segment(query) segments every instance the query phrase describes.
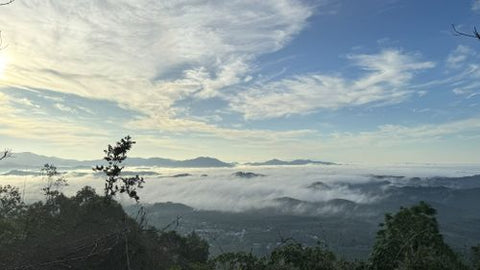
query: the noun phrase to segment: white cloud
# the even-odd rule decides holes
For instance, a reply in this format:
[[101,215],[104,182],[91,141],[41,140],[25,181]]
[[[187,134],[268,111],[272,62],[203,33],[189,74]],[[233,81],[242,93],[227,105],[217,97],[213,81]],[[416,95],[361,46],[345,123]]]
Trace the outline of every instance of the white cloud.
[[35,104],[30,100],[26,98],[19,98],[21,99],[17,99],[12,102],[29,107],[33,107],[38,108],[39,106]]
[[89,97],[113,100],[125,106],[142,112],[152,118],[162,117],[175,118],[175,110],[170,107],[176,100],[191,96],[206,98],[217,95],[219,90],[246,80],[254,68],[253,64],[257,56],[279,50],[303,29],[312,13],[310,6],[299,1],[287,0],[249,1],[158,1],[154,0],[136,1],[131,0],[81,1],[33,1],[17,1],[4,10],[0,19],[5,40],[8,44],[9,64],[6,71],[6,84],[50,89]]
[[464,64],[470,59],[476,55],[476,54],[470,47],[463,45],[459,45],[455,50],[450,53],[446,60],[447,67],[452,68],[458,68],[462,66]]
[[361,68],[366,74],[356,79],[348,79],[341,76],[336,76],[320,74],[299,75],[281,80],[254,86],[246,91],[239,94],[231,105],[232,109],[242,113],[248,119],[260,119],[280,117],[292,114],[305,114],[321,109],[336,109],[349,106],[356,106],[368,104],[391,103],[396,103],[405,99],[410,93],[408,85],[416,71],[432,68],[435,63],[417,60],[417,55],[404,53],[397,50],[385,50],[377,54],[350,55],[348,58],[357,66]]
[[201,121],[185,119],[176,119],[164,118],[158,117],[160,118],[155,118],[132,121],[131,125],[132,125],[138,128],[148,129],[157,126],[162,127],[163,131],[180,132],[196,132],[205,136],[212,136],[224,139],[234,140],[237,139],[257,141],[263,141],[261,142],[270,141],[268,142],[274,141],[294,139],[309,134],[315,133],[315,131],[307,129],[302,129],[281,131],[277,131],[257,129],[236,129],[221,127],[215,125],[207,124]]
[[474,0],[472,6],[472,10],[477,12],[480,11],[480,0]]
[[[138,190],[142,203],[173,202],[186,204],[197,209],[240,212],[267,207],[282,207],[275,199],[288,197],[308,202],[322,202],[334,199],[346,199],[362,204],[375,203],[385,195],[380,192],[365,192],[358,188],[350,187],[344,184],[361,185],[383,180],[372,180],[370,175],[396,175],[410,177],[426,177],[441,176],[452,177],[465,176],[479,173],[478,166],[457,166],[419,165],[404,165],[374,166],[356,165],[263,167],[215,168],[190,169],[150,168],[162,176],[146,176],[145,188]],[[94,187],[100,195],[103,191],[103,179],[98,176],[94,176],[91,170],[76,170],[67,172],[66,177],[70,184],[62,190],[66,195],[71,196],[84,186],[88,185]],[[25,187],[25,198],[28,203],[43,199],[41,189],[44,185],[44,181],[39,176],[10,176],[0,175],[0,182],[20,187]],[[232,176],[237,170],[257,172],[267,176],[251,179],[245,179]],[[322,189],[313,189],[308,186],[320,181],[330,187]],[[193,175],[182,179],[167,177],[181,173],[189,173]],[[119,195],[120,202],[128,204],[133,202],[126,196]],[[394,179],[389,179],[395,185],[406,185],[400,179],[397,183]],[[145,170],[145,168],[126,168],[130,170]],[[310,214],[318,216],[320,208]],[[208,173],[207,177],[199,176]]]
[[[37,111],[41,107],[29,101],[24,101],[24,99],[13,99],[0,91],[0,124],[0,136],[2,139],[3,147],[7,147],[12,138],[17,142],[15,146],[10,146],[17,151],[35,151],[40,149],[40,154],[46,149],[50,149],[50,153],[62,156],[84,158],[91,156],[91,153],[102,153],[97,149],[102,149],[109,141],[110,134],[106,128],[97,128],[95,124],[89,123],[81,124],[74,120],[66,117],[60,119],[41,113],[44,111]],[[19,100],[30,107],[27,113],[17,106]],[[79,145],[83,146],[79,152]]]
[[469,94],[470,92],[469,90],[464,88],[465,87],[457,87],[453,89],[452,92],[456,95],[462,95]]
[[428,94],[428,92],[424,90],[419,90],[418,92],[417,90],[417,95],[420,97],[422,97]]
[[75,109],[71,107],[60,103],[57,103],[53,106],[59,110],[63,112],[70,113],[75,113],[76,111]]
[[452,51],[446,59],[445,64],[450,70],[447,71],[448,76],[444,78],[427,83],[422,87],[443,86],[449,86],[452,90],[453,94],[467,98],[467,99],[476,96],[480,91],[480,65],[477,64],[480,59],[480,55],[471,48],[463,45],[460,45]]
[[354,133],[349,132],[332,134],[328,143],[329,147],[337,148],[342,147],[364,147],[377,145],[384,146],[410,144],[408,143],[431,142],[435,140],[440,140],[452,135],[465,135],[464,139],[470,134],[477,134],[480,129],[480,118],[470,118],[439,124],[430,124],[413,126],[393,125],[385,125],[379,126],[377,130]]

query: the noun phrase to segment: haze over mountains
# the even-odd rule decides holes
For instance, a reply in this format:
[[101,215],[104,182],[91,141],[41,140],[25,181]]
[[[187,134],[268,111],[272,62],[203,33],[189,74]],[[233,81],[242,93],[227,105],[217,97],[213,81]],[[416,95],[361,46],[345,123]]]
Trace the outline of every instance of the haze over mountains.
[[317,161],[306,159],[298,159],[291,161],[285,161],[277,159],[272,159],[264,162],[260,162],[246,163],[246,165],[257,166],[269,166],[290,165],[299,165],[316,164],[328,165],[332,165],[336,164],[332,162]]
[[[411,206],[422,200],[434,206],[437,212],[444,239],[460,254],[464,246],[473,245],[480,236],[478,229],[480,222],[478,215],[480,208],[480,175],[457,177],[410,177],[390,175],[370,175],[367,182],[314,182],[304,188],[310,192],[318,193],[318,200],[305,200],[298,197],[284,196],[273,198],[272,205],[238,212],[199,209],[186,204],[169,202],[144,205],[150,224],[162,228],[180,216],[181,218],[176,229],[186,235],[193,230],[211,243],[212,253],[217,254],[228,251],[249,251],[259,255],[269,254],[282,237],[289,237],[313,246],[318,240],[323,241],[338,254],[350,258],[367,258],[374,241],[379,222],[383,221],[385,213],[397,211],[401,206]],[[354,201],[344,198],[336,198],[322,201],[322,197],[329,192],[337,192],[347,190],[377,198],[368,202]],[[134,205],[126,209],[133,215],[137,212],[138,206]],[[261,177],[255,181],[263,181]]]
[[[367,258],[375,239],[376,233],[386,213],[396,212],[402,206],[411,206],[423,200],[435,207],[438,212],[438,218],[444,239],[458,252],[463,253],[465,246],[475,245],[480,235],[478,214],[480,210],[480,174],[450,177],[442,176],[431,176],[412,177],[423,173],[415,172],[408,174],[367,174],[365,170],[343,175],[337,174],[338,170],[333,166],[326,169],[317,167],[301,168],[265,168],[265,172],[274,174],[246,179],[234,178],[225,174],[221,176],[213,174],[202,180],[194,177],[186,181],[179,181],[167,180],[168,184],[162,185],[163,191],[157,191],[155,196],[149,196],[148,201],[161,198],[161,202],[143,204],[151,225],[162,229],[176,220],[175,229],[184,234],[194,231],[210,242],[212,254],[217,255],[224,252],[243,251],[261,255],[269,254],[283,238],[290,238],[309,245],[322,241],[337,254],[350,258]],[[127,211],[134,216],[138,211],[139,205],[127,206]],[[282,176],[279,171],[295,171],[291,176]],[[181,199],[176,193],[189,195]],[[194,192],[187,189],[195,183]],[[226,207],[235,204],[241,208]]]
[[[82,160],[66,159],[41,155],[29,152],[23,152],[21,153],[15,153],[12,158],[7,159],[0,163],[0,167],[7,168],[31,168],[40,167],[47,163],[52,164],[58,167],[90,167],[104,163],[105,161],[100,159],[94,160]],[[233,167],[237,165],[237,163],[228,163],[212,157],[198,157],[193,159],[181,160],[176,160],[172,159],[155,157],[149,158],[142,158],[130,157],[126,160],[125,164],[129,166],[152,166],[178,168],[203,168],[226,167]],[[316,164],[329,165],[336,164],[331,162],[316,161],[304,159],[299,159],[291,161],[285,161],[276,159],[272,159],[271,161],[247,163],[244,165],[259,166],[299,165]]]

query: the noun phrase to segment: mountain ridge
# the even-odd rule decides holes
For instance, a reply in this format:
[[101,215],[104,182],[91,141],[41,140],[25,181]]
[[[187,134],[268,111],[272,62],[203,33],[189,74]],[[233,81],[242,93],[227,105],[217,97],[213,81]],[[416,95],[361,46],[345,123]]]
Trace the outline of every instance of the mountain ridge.
[[318,161],[307,159],[297,159],[290,161],[286,161],[278,159],[272,159],[264,162],[257,162],[245,163],[245,165],[256,166],[266,166],[293,165],[303,165],[312,164],[331,165],[335,165],[337,164],[332,162]]
[[[12,157],[4,160],[0,163],[0,167],[7,168],[25,168],[40,167],[47,163],[52,164],[58,167],[92,167],[96,165],[101,165],[106,163],[104,159],[88,160],[81,160],[58,158],[59,157],[41,155],[30,152],[22,152],[20,153],[14,153]],[[145,158],[133,157],[129,158],[125,161],[125,165],[130,166],[148,166],[171,167],[182,167],[186,168],[190,167],[195,168],[218,167],[234,167],[233,163],[227,163],[215,158],[202,156],[191,159],[177,160],[157,157]]]
[[[92,167],[96,165],[101,165],[106,163],[103,159],[81,160],[62,158],[37,154],[32,152],[21,152],[19,153],[13,153],[13,157],[0,161],[0,168],[32,168],[41,167],[45,164],[53,164],[58,167]],[[231,162],[225,162],[213,157],[204,156],[200,156],[195,158],[180,160],[158,157],[151,157],[147,158],[137,157],[130,157],[125,161],[125,165],[130,166],[152,166],[178,168],[193,168],[226,167],[235,167],[239,163]],[[278,159],[272,159],[264,162],[253,162],[245,163],[242,165],[257,166],[272,166],[295,165],[306,165],[310,164],[329,165],[336,165],[337,163],[321,161],[317,161],[308,159],[297,159],[290,161],[286,161]]]

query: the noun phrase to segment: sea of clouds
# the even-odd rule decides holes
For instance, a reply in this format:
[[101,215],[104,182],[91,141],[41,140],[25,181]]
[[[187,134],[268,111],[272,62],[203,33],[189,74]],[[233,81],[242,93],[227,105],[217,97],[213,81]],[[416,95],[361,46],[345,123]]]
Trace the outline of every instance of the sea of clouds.
[[[367,204],[375,202],[383,197],[381,193],[373,194],[365,192],[361,189],[351,187],[388,179],[391,185],[405,185],[408,178],[417,177],[424,178],[440,176],[445,177],[459,177],[480,174],[480,166],[472,165],[450,165],[410,164],[383,166],[359,165],[346,164],[342,165],[271,166],[254,167],[250,166],[238,166],[234,168],[155,168],[138,167],[128,168],[128,174],[137,172],[145,178],[144,188],[139,190],[142,203],[172,202],[185,204],[199,210],[212,210],[238,212],[281,206],[278,198],[290,198],[306,202],[319,203],[335,199],[344,199],[360,204]],[[0,184],[9,184],[19,187],[27,203],[43,199],[41,189],[45,184],[45,179],[35,171],[24,172],[20,175],[13,170],[0,172]],[[94,187],[98,193],[103,192],[104,178],[101,174],[96,174],[90,169],[59,169],[63,174],[70,184],[62,190],[67,195],[73,195],[84,186],[88,185]],[[253,172],[264,176],[249,178],[244,178],[233,175],[236,171]],[[118,200],[124,204],[130,204],[135,202],[121,195]],[[312,183],[321,183],[329,188],[311,188]],[[183,177],[172,177],[179,174],[190,174]],[[393,176],[406,176],[401,178]]]

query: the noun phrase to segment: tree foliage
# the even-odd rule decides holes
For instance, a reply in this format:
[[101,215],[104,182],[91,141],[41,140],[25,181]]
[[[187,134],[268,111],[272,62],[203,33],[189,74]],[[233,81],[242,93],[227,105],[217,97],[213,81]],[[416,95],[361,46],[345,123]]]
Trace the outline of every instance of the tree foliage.
[[211,269],[253,270],[330,270],[365,269],[366,265],[360,262],[349,262],[338,258],[330,251],[326,249],[319,244],[311,247],[292,241],[275,248],[269,256],[259,258],[252,254],[243,252],[231,253],[224,253],[211,260],[210,265]]
[[101,171],[107,176],[105,186],[105,197],[110,200],[119,192],[122,193],[127,193],[129,197],[134,199],[138,202],[139,198],[136,188],[142,188],[142,184],[144,183],[144,179],[138,175],[131,177],[122,177],[121,173],[124,168],[123,163],[127,157],[127,153],[136,142],[132,140],[130,136],[127,136],[119,141],[114,145],[108,145],[104,151],[105,155],[104,159],[109,164],[105,166],[95,166],[94,171]]
[[17,187],[14,187],[10,185],[3,185],[5,186],[0,185],[0,218],[7,218],[16,215],[18,211],[20,211],[24,206],[22,202],[21,195]]
[[67,180],[58,172],[56,167],[52,164],[45,164],[41,171],[42,174],[46,183],[42,190],[46,199],[47,203],[53,202],[53,199],[61,194],[61,189],[66,186],[68,186]]
[[19,219],[24,212],[25,206],[22,201],[20,193],[18,188],[8,185],[0,186],[0,247],[10,244],[19,240],[18,227],[17,227]]
[[425,202],[422,202],[409,208],[401,208],[399,212],[393,215],[389,214],[385,214],[385,223],[380,224],[381,229],[378,231],[376,240],[370,260],[372,269],[384,270],[391,269],[466,269],[456,254],[444,243],[442,235],[440,234],[437,221],[435,217],[436,210]]
[[[0,269],[117,269],[128,269],[165,270],[175,267],[182,269],[193,269],[197,265],[206,264],[208,257],[208,244],[194,233],[186,236],[181,236],[174,232],[160,232],[152,228],[145,228],[137,223],[134,219],[127,217],[121,205],[113,200],[107,203],[103,197],[96,194],[92,187],[85,187],[70,199],[61,194],[53,198],[58,211],[52,212],[50,206],[42,202],[38,202],[28,206],[26,210],[9,219],[12,228],[7,235],[1,234],[4,240],[0,244]],[[132,267],[128,267],[127,260]],[[125,248],[128,241],[128,249]]]
[[273,265],[294,267],[300,270],[308,270],[306,269],[318,270],[323,269],[328,270],[341,269],[337,267],[337,261],[335,255],[331,252],[319,246],[311,247],[306,247],[298,243],[290,243],[274,250],[271,255],[269,264]]
[[472,263],[473,269],[478,270],[480,270],[480,243],[479,245],[472,247],[471,252],[472,250]]

